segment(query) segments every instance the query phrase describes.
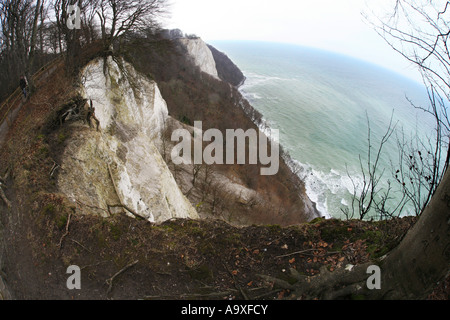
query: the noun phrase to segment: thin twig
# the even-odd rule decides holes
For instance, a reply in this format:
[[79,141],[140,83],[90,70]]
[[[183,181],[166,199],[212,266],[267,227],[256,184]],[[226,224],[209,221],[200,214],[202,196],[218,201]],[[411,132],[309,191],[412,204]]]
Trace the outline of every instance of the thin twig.
[[11,170],[11,169],[9,166],[6,171],[4,176],[2,178],[4,183],[6,183],[7,180],[10,174]]
[[298,251],[291,253],[283,255],[277,256],[274,258],[279,258],[286,257],[298,254],[302,254],[310,251],[319,251],[319,249],[308,249],[306,250]]
[[0,196],[7,206],[9,208],[13,207],[12,206],[11,203],[7,198],[1,186],[0,187]]
[[122,204],[111,205],[107,204],[108,210],[109,213],[111,214],[110,208],[120,207],[124,209],[125,209],[135,216],[136,218],[146,220],[145,218],[138,214],[127,206]]
[[112,207],[121,207],[125,209],[135,216],[135,217],[140,218],[145,220],[145,218],[135,212],[131,209],[125,205],[123,203],[121,199],[120,195],[116,186],[115,180],[114,180],[111,168],[109,164],[110,163],[107,163],[108,169],[110,176],[112,182],[117,196],[119,200],[120,205],[108,205],[108,211],[110,214],[109,208]]
[[77,203],[83,206],[84,206],[88,207],[92,209],[96,209],[104,211],[108,213],[109,213],[109,211],[103,208],[91,205],[86,204],[78,200],[76,200]]
[[52,167],[52,169],[50,171],[50,178],[52,178],[55,172],[58,168],[60,168],[62,167],[58,164],[53,160],[52,160],[54,164]]
[[59,247],[61,250],[62,244],[62,243],[64,239],[68,234],[69,233],[68,229],[69,231],[69,226],[71,219],[72,213],[69,213],[68,218],[65,229],[65,232],[62,236],[59,243]]
[[83,270],[87,268],[98,266],[98,265],[106,263],[111,262],[111,260],[104,260],[106,261],[102,261],[92,264],[81,267],[80,270]]
[[106,282],[109,286],[107,292],[107,294],[108,296],[111,291],[113,286],[113,282],[115,278],[128,269],[135,265],[140,261],[138,260],[135,261],[129,264],[123,268],[115,274],[110,278],[106,280]]
[[71,239],[73,242],[77,244],[90,253],[92,253],[92,251],[87,248],[79,242],[73,239]]
[[[312,254],[308,254],[305,252],[314,251],[320,251],[320,249],[306,249],[308,250],[299,251],[283,255],[277,256],[274,258],[279,258],[286,257],[298,254],[310,255]],[[318,255],[313,254],[312,256],[320,257],[323,256],[328,255],[342,253],[339,251],[328,251],[322,254],[316,254]]]

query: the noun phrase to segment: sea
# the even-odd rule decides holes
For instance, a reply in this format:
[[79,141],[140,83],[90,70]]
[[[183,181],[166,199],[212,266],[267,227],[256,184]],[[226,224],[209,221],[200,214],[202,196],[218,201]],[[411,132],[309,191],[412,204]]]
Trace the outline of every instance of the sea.
[[[246,81],[240,88],[241,93],[263,116],[265,122],[271,129],[279,129],[279,142],[296,168],[296,172],[305,183],[307,193],[322,215],[328,218],[346,218],[345,212],[352,212],[351,205],[354,194],[360,192],[364,181],[363,168],[366,174],[368,165],[369,135],[371,148],[371,159],[374,160],[382,138],[388,130],[391,119],[395,131],[383,147],[379,163],[380,187],[386,190],[390,182],[393,187],[387,204],[394,208],[400,199],[400,185],[396,191],[393,175],[399,162],[398,140],[403,135],[410,137],[433,138],[434,119],[412,105],[425,107],[429,104],[426,88],[420,83],[377,65],[339,54],[318,49],[289,44],[246,41],[209,41],[217,49],[227,54],[245,75]],[[400,215],[413,215],[412,208],[407,205]]]

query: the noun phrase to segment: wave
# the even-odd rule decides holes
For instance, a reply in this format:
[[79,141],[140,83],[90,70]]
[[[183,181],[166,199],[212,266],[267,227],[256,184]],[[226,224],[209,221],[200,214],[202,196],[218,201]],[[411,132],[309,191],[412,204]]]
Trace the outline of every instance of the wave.
[[251,101],[252,100],[257,100],[262,99],[264,98],[256,93],[252,92],[253,93],[246,92],[245,94],[245,98],[246,98]]
[[[354,194],[360,192],[363,184],[363,177],[360,173],[352,172],[353,173],[342,172],[333,168],[328,170],[326,169],[321,170],[312,165],[303,163],[293,158],[287,151],[283,150],[282,157],[292,172],[298,176],[304,183],[308,197],[315,203],[318,211],[327,219],[339,216],[342,209],[349,208],[351,200]],[[329,205],[330,201],[333,205],[333,210],[330,210]],[[335,199],[340,199],[339,204]]]
[[244,82],[240,89],[248,89],[253,87],[262,85],[267,82],[280,81],[291,81],[294,79],[292,78],[284,78],[276,76],[270,76],[252,72],[244,72],[246,76],[245,84]]
[[[348,199],[362,183],[362,177],[355,174],[351,179],[346,172],[344,173],[332,168],[327,172],[314,167],[313,165],[303,163],[293,158],[280,142],[278,137],[276,141],[279,145],[280,151],[280,155],[292,173],[298,176],[301,181],[305,184],[306,193],[310,200],[316,204],[316,208],[322,216],[328,219],[335,217],[338,212],[330,212],[328,205],[329,199],[328,194],[333,195],[341,195],[341,205],[348,206]],[[253,107],[250,103],[255,97],[256,94],[246,92],[240,88],[243,99],[239,104],[246,114],[253,122],[270,140],[274,140],[274,136],[271,133],[273,129],[272,123],[263,116],[258,110]]]

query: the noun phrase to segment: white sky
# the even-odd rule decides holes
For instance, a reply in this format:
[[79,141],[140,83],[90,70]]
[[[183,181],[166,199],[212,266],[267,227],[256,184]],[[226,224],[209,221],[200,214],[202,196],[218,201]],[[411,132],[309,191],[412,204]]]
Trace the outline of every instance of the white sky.
[[363,19],[362,12],[369,13],[373,10],[380,11],[388,13],[392,10],[392,0],[171,0],[171,15],[166,22],[166,28],[179,28],[185,33],[196,34],[206,41],[219,40],[252,40],[285,42],[314,47],[341,53],[375,63],[420,81],[418,72],[387,44]]

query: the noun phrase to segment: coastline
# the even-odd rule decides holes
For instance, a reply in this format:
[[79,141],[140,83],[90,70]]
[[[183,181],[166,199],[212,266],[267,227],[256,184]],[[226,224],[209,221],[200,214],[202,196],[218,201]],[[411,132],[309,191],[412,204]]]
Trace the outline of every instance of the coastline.
[[[324,218],[328,219],[332,218],[327,211],[324,213],[319,210],[316,202],[312,200],[307,190],[306,183],[300,174],[304,169],[289,153],[279,141],[275,141],[279,144],[280,156],[281,160],[286,164],[292,174],[296,176],[301,181],[303,188],[301,196],[305,203],[305,215],[308,215],[307,220],[310,221],[316,218]],[[236,88],[243,100],[240,101],[239,105],[252,122],[266,135],[268,139],[273,140],[270,133],[272,129],[260,111],[255,108],[246,97],[244,93],[240,89],[245,83],[247,79],[244,74],[244,78]],[[307,205],[309,201],[310,205]]]
[[[246,74],[246,81],[240,84],[239,90],[251,105],[266,116],[253,122],[266,132],[270,130],[270,126],[281,129],[282,156],[292,172],[296,173],[305,184],[307,196],[317,204],[318,211],[329,218],[343,218],[342,208],[351,207],[351,200],[354,190],[351,179],[358,185],[362,179],[359,168],[358,156],[367,154],[366,139],[358,135],[367,135],[367,123],[365,115],[360,110],[369,110],[373,125],[374,137],[382,135],[394,107],[396,118],[403,117],[405,128],[413,130],[416,123],[415,116],[409,110],[403,92],[416,101],[421,101],[417,86],[410,88],[408,79],[390,79],[393,74],[373,66],[369,66],[368,74],[361,72],[360,66],[367,66],[359,61],[320,51],[323,57],[329,57],[331,62],[336,62],[336,70],[330,71],[329,77],[324,77],[320,71],[330,67],[330,62],[317,61],[312,48],[289,47],[293,50],[281,55],[277,45],[269,43],[262,45],[258,43],[223,41],[216,41],[218,46],[239,62]],[[349,80],[343,77],[347,65],[353,80],[362,81],[361,88],[356,88],[347,85]],[[385,152],[386,168],[390,168],[389,157],[396,157],[397,153],[390,149]],[[327,130],[327,126],[334,128],[334,132]],[[248,115],[252,116],[253,111],[247,111]],[[396,85],[396,89],[392,89],[391,83]],[[384,79],[389,79],[387,86]],[[341,84],[338,79],[345,80]]]

